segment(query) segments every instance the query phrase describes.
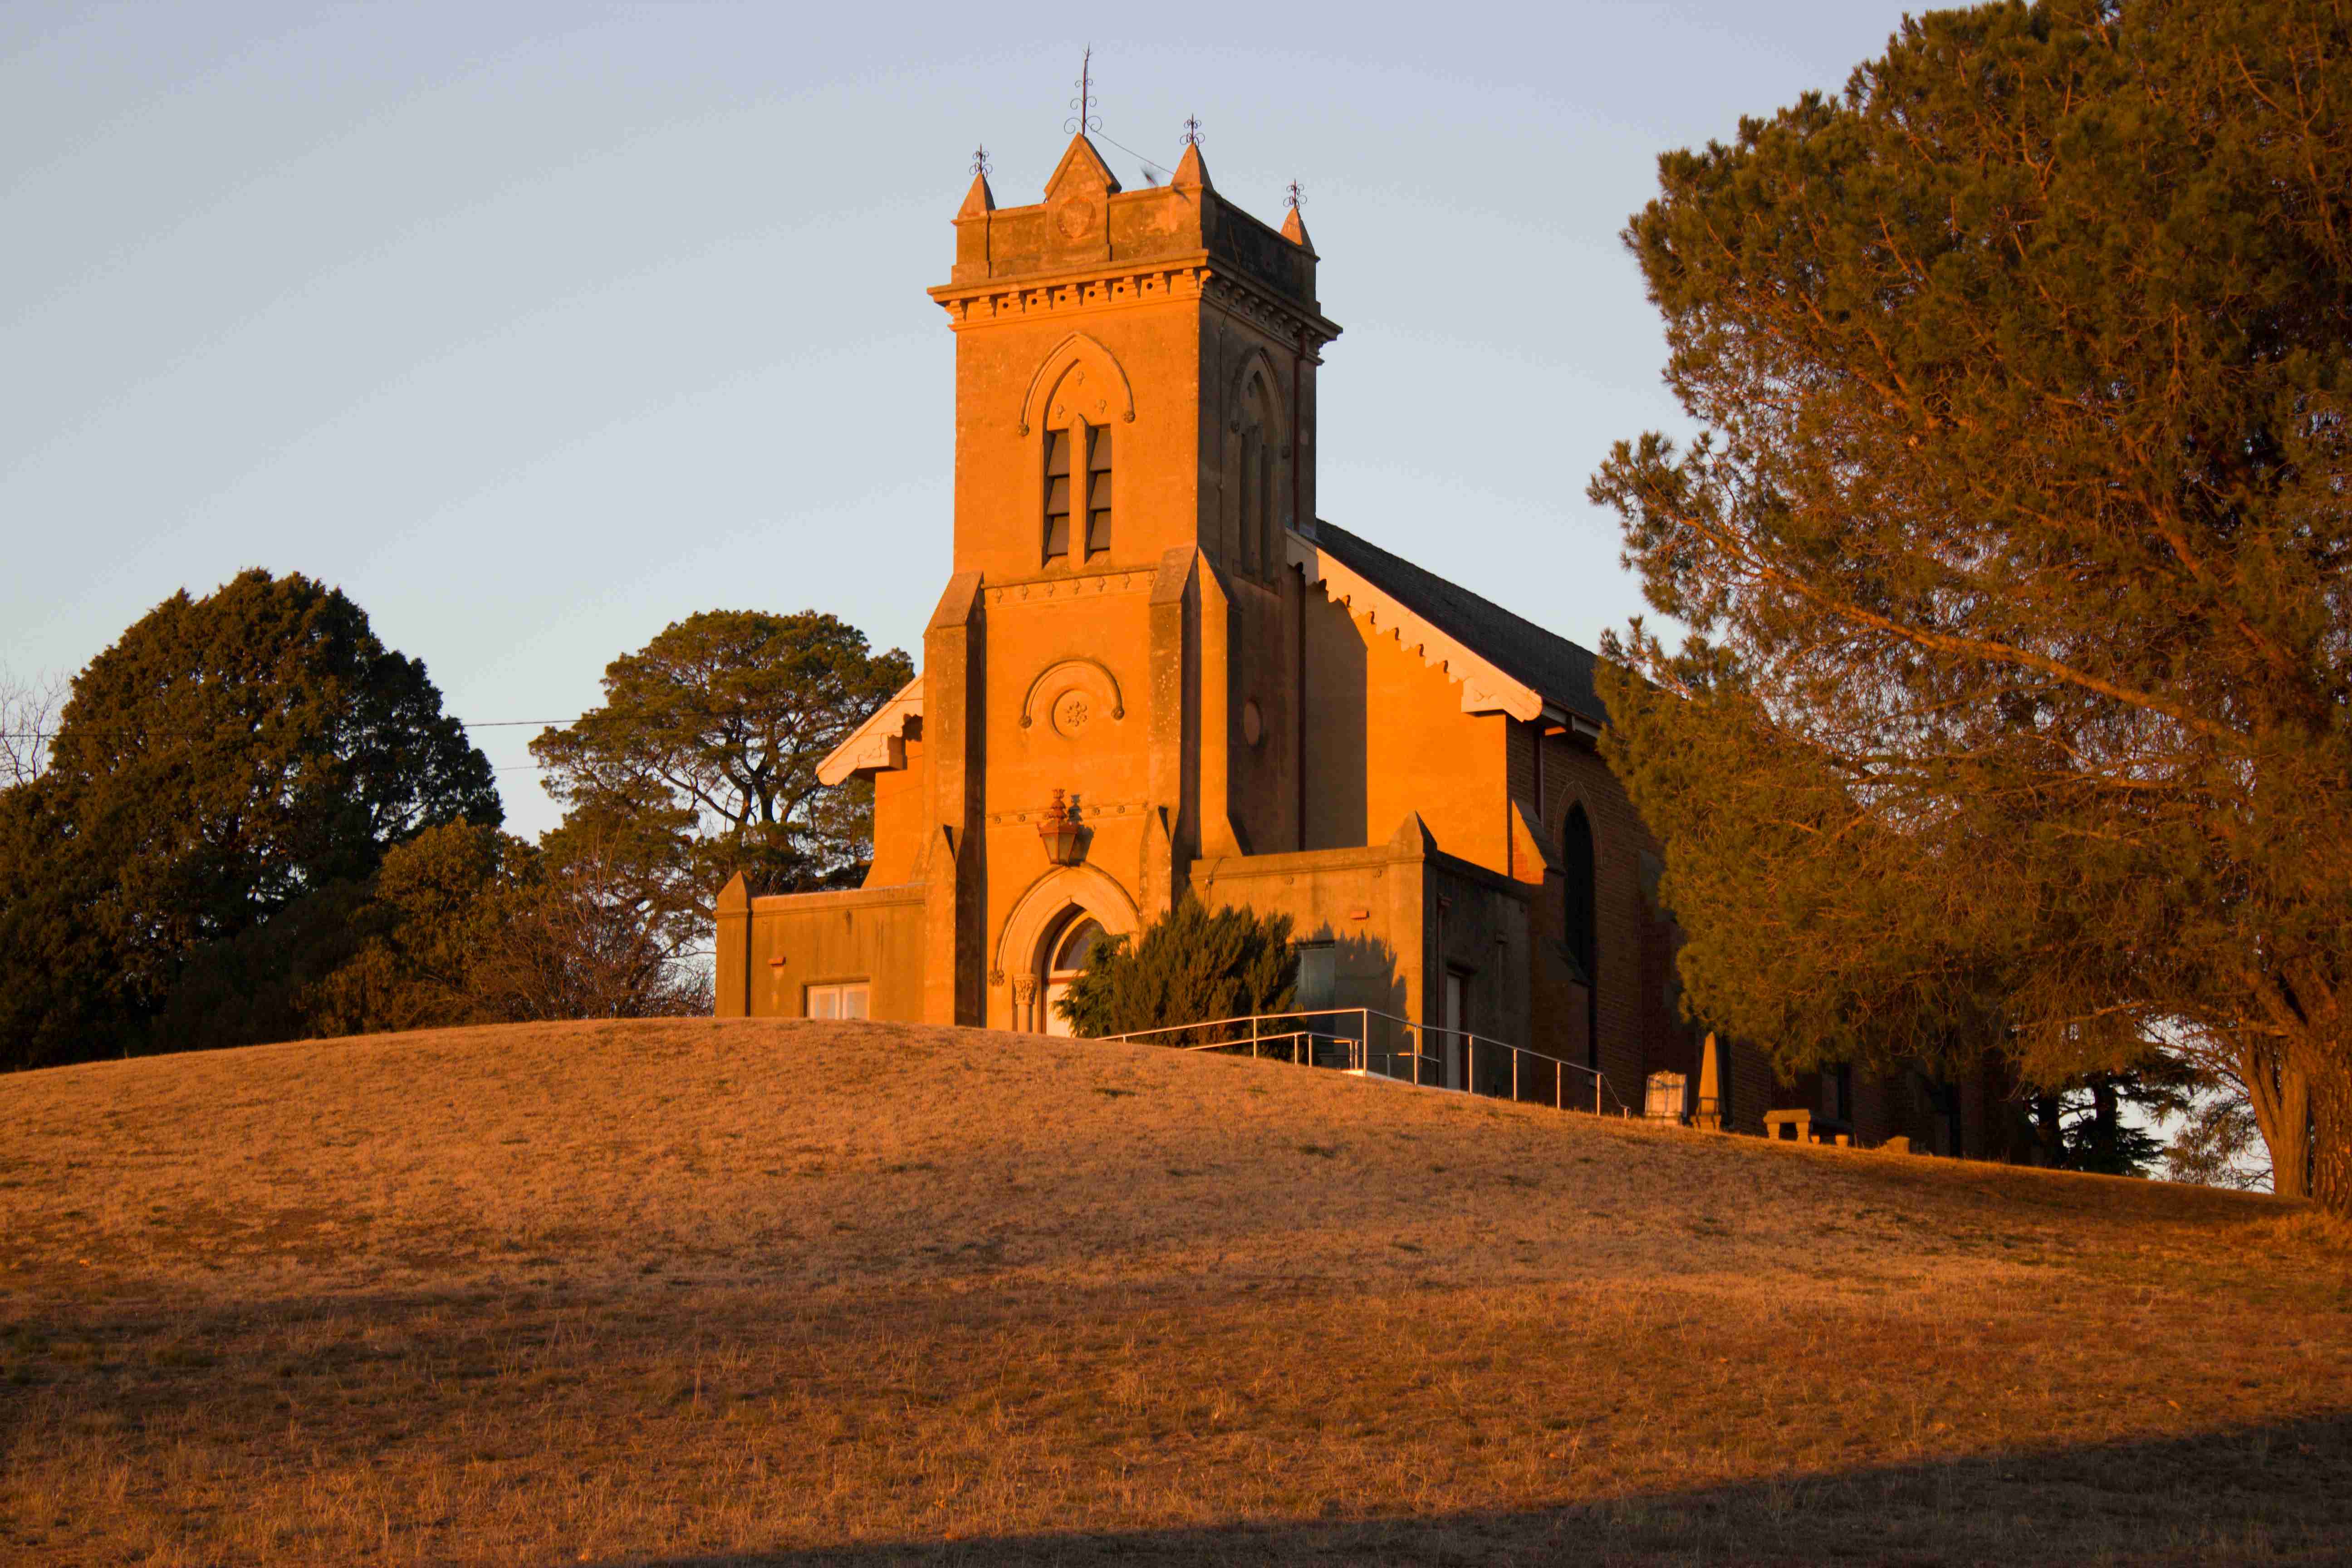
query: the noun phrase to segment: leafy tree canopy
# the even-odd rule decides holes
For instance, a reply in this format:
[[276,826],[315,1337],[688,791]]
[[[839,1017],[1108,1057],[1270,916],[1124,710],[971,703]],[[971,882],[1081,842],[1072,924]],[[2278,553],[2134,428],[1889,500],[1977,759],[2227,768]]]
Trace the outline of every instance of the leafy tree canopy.
[[707,934],[716,892],[739,869],[757,892],[787,892],[842,885],[870,855],[871,792],[865,784],[828,789],[815,778],[818,763],[913,676],[911,660],[900,650],[873,655],[862,632],[828,614],[712,611],[671,624],[642,649],[612,661],[604,676],[604,702],[569,728],[546,730],[531,746],[549,772],[548,788],[569,807],[565,827],[592,840],[611,873],[666,931]]
[[1693,634],[1674,652],[1637,627],[1612,647],[1631,668],[1605,678],[1613,760],[1669,849],[1664,891],[1686,928],[1685,993],[1706,1016],[1802,1051],[1864,1056],[2000,1039],[2045,1083],[2133,1066],[2153,1037],[2190,1036],[2235,1066],[2288,1184],[2307,1091],[2318,1196],[2352,1209],[2352,1004],[2343,933],[2352,927],[2352,626],[2346,403],[2352,364],[2352,16],[2302,0],[2074,3],[1936,13],[1910,21],[1837,99],[1811,95],[1722,144],[1661,159],[1661,193],[1627,232],[1668,332],[1667,382],[1705,434],[1684,446],[1654,434],[1618,446],[1591,491],[1616,510],[1650,603]]
[[187,973],[236,949],[248,991],[285,963],[254,950],[260,931],[283,910],[371,877],[387,848],[436,824],[463,819],[495,826],[502,816],[490,766],[447,715],[422,664],[383,647],[355,603],[312,579],[249,570],[202,599],[180,592],[151,611],[76,678],[39,778],[0,794],[0,1061],[13,1067],[140,1050]]
[[475,1024],[700,1014],[711,1010],[708,971],[678,960],[601,862],[577,841],[554,835],[540,848],[492,828],[455,822],[427,831],[386,855],[358,922],[362,938],[349,959],[319,984],[310,1001],[315,1032],[342,1034]]

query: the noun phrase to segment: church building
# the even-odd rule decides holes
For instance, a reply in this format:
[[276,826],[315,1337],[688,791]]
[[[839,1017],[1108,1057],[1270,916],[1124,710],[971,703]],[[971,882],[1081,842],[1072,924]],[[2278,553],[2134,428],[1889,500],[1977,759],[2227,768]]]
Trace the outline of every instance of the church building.
[[[1593,654],[1317,515],[1318,374],[1340,328],[1318,308],[1316,254],[1295,204],[1277,230],[1219,195],[1193,143],[1166,184],[1125,191],[1083,132],[1073,139],[1035,205],[1000,209],[982,170],[956,214],[950,279],[929,291],[956,335],[953,551],[915,679],[825,761],[824,783],[870,776],[875,789],[874,860],[856,890],[752,898],[738,878],[719,897],[717,977],[720,1015],[880,1018],[1066,1033],[1053,1003],[1096,939],[1137,931],[1181,896],[1289,915],[1301,952],[1301,1007],[1370,1008],[1435,1028],[1464,1030],[1599,1070],[1617,1104],[1641,1111],[1645,1076],[1665,1070],[1698,1085],[1702,1037],[1677,1016],[1672,921],[1654,903],[1660,853],[1594,746],[1608,719],[1593,690]],[[1725,1124],[1753,1131],[1778,1100],[1857,1121],[1851,1083],[1775,1084],[1760,1052],[1729,1048],[1716,1074]],[[1888,1100],[1880,1136],[1906,1122]]]

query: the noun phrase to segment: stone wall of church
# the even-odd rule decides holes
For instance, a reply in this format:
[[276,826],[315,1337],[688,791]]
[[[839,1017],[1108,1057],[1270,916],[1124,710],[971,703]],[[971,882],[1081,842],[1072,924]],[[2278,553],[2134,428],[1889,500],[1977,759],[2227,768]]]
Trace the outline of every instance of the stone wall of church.
[[1208,908],[1236,907],[1290,918],[1296,942],[1330,943],[1334,949],[1336,989],[1329,1005],[1339,1008],[1364,1007],[1406,1018],[1417,1016],[1423,987],[1415,957],[1422,950],[1426,892],[1423,857],[1411,846],[1381,845],[1198,861],[1192,867],[1191,888]]
[[[1192,868],[1192,888],[1205,904],[1289,917],[1295,942],[1333,945],[1337,985],[1329,1005],[1336,1009],[1366,1008],[1433,1030],[1443,1024],[1443,988],[1449,971],[1463,980],[1468,1030],[1487,1040],[1525,1047],[1530,1037],[1530,968],[1537,956],[1530,936],[1531,889],[1439,850],[1411,815],[1383,845],[1204,860]],[[1475,1059],[1483,1089],[1495,1093],[1510,1083],[1510,1054],[1490,1047]],[[1370,1027],[1377,1048],[1409,1049],[1415,1034],[1375,1019]],[[1423,1053],[1434,1056],[1443,1042],[1433,1031],[1420,1035]]]
[[925,890],[920,884],[828,893],[746,899],[740,879],[721,894],[718,909],[716,969],[718,1016],[804,1016],[809,986],[862,983],[869,987],[869,1016],[878,1018],[919,1018],[923,1008]]
[[874,795],[873,856],[862,886],[872,889],[900,886],[916,880],[923,848],[923,830],[927,818],[929,777],[919,737],[919,720],[915,720],[904,742],[905,767],[881,769],[871,774]]
[[1513,775],[1514,790],[1538,823],[1551,854],[1558,857],[1570,810],[1581,805],[1591,827],[1594,854],[1597,994],[1590,1004],[1597,1026],[1599,1067],[1617,1092],[1636,1107],[1664,1000],[1645,979],[1645,948],[1657,918],[1644,891],[1643,857],[1656,854],[1655,841],[1634,811],[1622,786],[1591,746],[1564,735],[1542,740],[1540,815],[1537,815],[1535,741],[1528,726],[1514,726],[1520,733],[1520,762]]
[[1503,874],[1508,868],[1507,720],[1504,715],[1464,713],[1460,682],[1319,594],[1309,593],[1305,603],[1305,715],[1304,773],[1307,848],[1344,847],[1381,841],[1407,813],[1418,813],[1444,851]]

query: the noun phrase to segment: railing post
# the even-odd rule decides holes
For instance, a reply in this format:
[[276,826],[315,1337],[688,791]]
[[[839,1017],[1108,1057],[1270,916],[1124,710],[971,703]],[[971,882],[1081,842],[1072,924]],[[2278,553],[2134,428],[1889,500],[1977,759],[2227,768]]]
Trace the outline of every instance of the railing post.
[[1513,1047],[1512,1068],[1512,1098],[1515,1103],[1518,1101],[1520,1095],[1520,1050],[1517,1047]]
[[1594,1112],[1597,1117],[1602,1114],[1601,1089],[1603,1080],[1597,1072],[1594,1076]]

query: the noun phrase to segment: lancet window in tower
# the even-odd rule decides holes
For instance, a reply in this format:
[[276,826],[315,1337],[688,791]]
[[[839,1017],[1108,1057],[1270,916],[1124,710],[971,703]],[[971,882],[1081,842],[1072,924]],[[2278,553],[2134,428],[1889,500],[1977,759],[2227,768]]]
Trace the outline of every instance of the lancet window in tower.
[[1254,574],[1259,570],[1260,555],[1258,542],[1260,528],[1258,514],[1260,486],[1258,471],[1262,465],[1262,441],[1259,428],[1254,424],[1244,429],[1240,452],[1239,508],[1240,549],[1244,569]]
[[1087,433],[1089,452],[1085,553],[1088,559],[1106,552],[1110,549],[1112,520],[1112,433],[1109,427],[1088,427]]
[[1259,544],[1258,556],[1261,571],[1269,575],[1273,574],[1277,561],[1276,510],[1276,455],[1271,441],[1265,441],[1258,449],[1256,509]]
[[1072,555],[1074,530],[1081,559],[1091,559],[1110,550],[1112,521],[1112,434],[1109,428],[1088,426],[1080,422],[1068,428],[1046,431],[1045,526],[1045,557],[1047,562],[1066,561]]
[[1068,430],[1049,430],[1046,434],[1046,448],[1045,520],[1045,558],[1049,562],[1067,557],[1069,547],[1069,515],[1071,508],[1071,472],[1070,453],[1072,432]]
[[1239,445],[1235,521],[1238,533],[1237,549],[1242,568],[1254,574],[1272,574],[1278,562],[1278,530],[1275,521],[1277,465],[1272,433],[1275,427],[1270,397],[1261,376],[1252,375],[1244,395],[1244,409]]

